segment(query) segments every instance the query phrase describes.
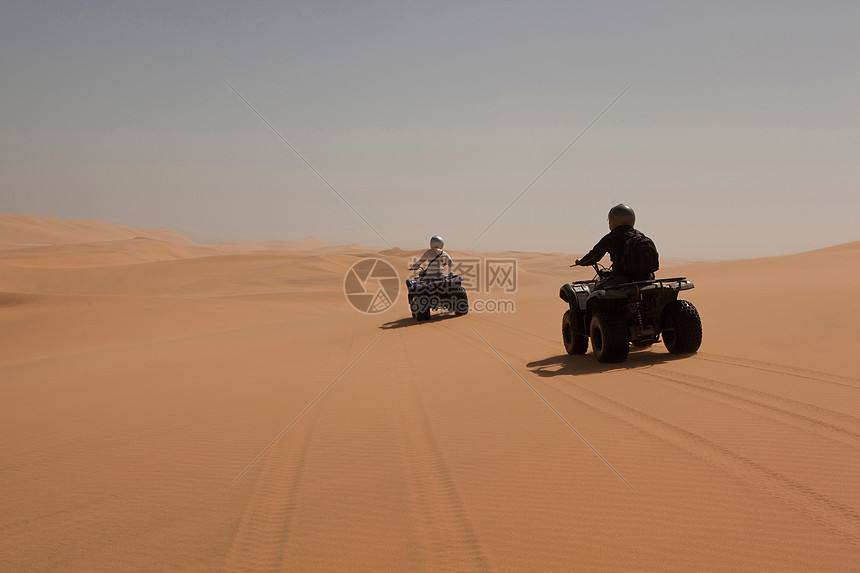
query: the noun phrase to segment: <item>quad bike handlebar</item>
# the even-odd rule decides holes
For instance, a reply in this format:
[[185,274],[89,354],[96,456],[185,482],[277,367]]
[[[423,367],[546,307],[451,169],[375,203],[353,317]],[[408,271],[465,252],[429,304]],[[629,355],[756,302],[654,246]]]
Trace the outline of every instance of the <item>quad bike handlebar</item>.
[[[604,266],[598,263],[594,263],[596,264],[590,265],[595,271],[595,278],[608,278],[611,274],[611,269]],[[578,260],[574,264],[570,265],[571,268],[578,266]]]
[[[408,270],[415,270],[419,271],[418,275],[421,279],[426,276],[427,267],[420,265],[413,265],[408,267]],[[456,277],[452,271],[447,274],[437,275],[441,278],[451,278]]]

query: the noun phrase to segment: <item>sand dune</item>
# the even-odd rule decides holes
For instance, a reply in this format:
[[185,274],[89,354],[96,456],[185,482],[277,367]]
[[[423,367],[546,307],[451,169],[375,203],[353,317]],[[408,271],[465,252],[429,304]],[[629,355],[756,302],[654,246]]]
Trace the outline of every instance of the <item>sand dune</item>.
[[352,310],[342,290],[346,269],[364,257],[381,256],[405,276],[412,251],[328,246],[312,240],[297,244],[264,243],[202,246],[170,234],[0,214],[0,571],[620,571],[848,571],[860,564],[860,381],[854,354],[860,334],[860,242],[781,258],[667,266],[663,275],[688,275],[698,287],[687,293],[703,316],[705,339],[698,355],[675,358],[660,345],[633,353],[624,365],[599,365],[590,354],[569,358],[561,345],[559,285],[590,273],[567,268],[575,254],[506,253],[518,262],[518,292],[477,295],[511,297],[517,312],[411,321],[403,295],[385,314],[365,315]]
[[72,244],[140,238],[156,239],[178,244],[192,244],[189,240],[173,230],[165,229],[140,229],[98,221],[75,221],[15,214],[0,213],[0,249],[63,244]]

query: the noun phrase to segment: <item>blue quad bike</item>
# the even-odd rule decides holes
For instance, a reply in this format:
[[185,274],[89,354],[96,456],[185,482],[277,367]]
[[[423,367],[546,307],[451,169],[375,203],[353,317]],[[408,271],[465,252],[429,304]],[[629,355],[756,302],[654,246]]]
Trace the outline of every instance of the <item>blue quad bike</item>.
[[610,275],[610,270],[594,264],[596,275],[592,280],[571,282],[562,286],[559,293],[561,299],[569,305],[562,318],[562,338],[567,354],[586,354],[590,340],[594,356],[601,363],[620,363],[627,359],[631,345],[637,347],[647,347],[660,341],[661,335],[668,352],[675,354],[692,354],[698,350],[702,341],[702,324],[697,309],[689,301],[677,299],[680,292],[694,288],[693,283],[684,277],[648,280],[602,287],[599,283]]
[[469,310],[469,304],[467,294],[462,285],[462,277],[452,274],[438,276],[426,275],[426,267],[410,267],[410,270],[419,270],[418,276],[406,280],[408,299],[412,316],[418,321],[428,320],[431,315],[431,310],[439,310],[451,312],[458,316],[467,314]]

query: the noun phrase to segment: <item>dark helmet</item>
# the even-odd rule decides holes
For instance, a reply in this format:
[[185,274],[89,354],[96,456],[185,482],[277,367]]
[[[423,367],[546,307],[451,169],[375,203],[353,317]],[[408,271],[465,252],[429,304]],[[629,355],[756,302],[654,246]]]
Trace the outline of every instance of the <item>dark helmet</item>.
[[430,238],[430,247],[433,248],[438,248],[440,249],[444,247],[444,242],[441,236],[436,235]]
[[634,211],[628,206],[624,204],[618,204],[610,209],[608,216],[610,231],[621,225],[627,225],[634,226],[636,219]]

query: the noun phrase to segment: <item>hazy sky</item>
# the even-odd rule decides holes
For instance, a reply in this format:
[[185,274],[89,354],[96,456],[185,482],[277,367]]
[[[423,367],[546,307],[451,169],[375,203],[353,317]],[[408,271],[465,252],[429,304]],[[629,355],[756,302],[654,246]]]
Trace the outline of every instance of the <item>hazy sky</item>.
[[790,253],[860,239],[860,2],[211,2],[6,2],[0,8],[0,211],[175,228],[200,241],[317,237],[332,243],[382,244],[382,240],[226,85],[227,81],[392,245],[421,248],[431,234],[442,234],[451,250],[465,249],[628,85],[633,85],[472,248],[586,252],[606,230],[606,212],[615,202],[628,202],[637,212],[640,226],[667,257],[735,258]]

